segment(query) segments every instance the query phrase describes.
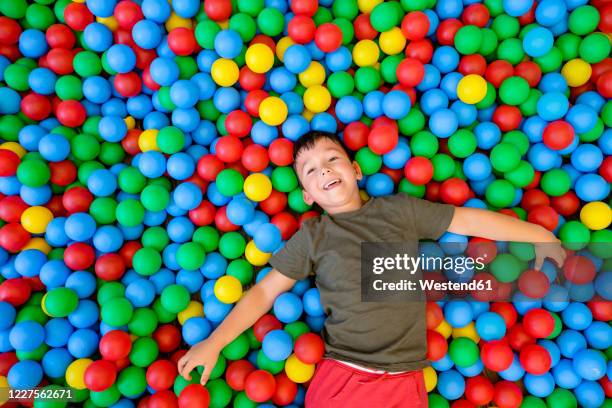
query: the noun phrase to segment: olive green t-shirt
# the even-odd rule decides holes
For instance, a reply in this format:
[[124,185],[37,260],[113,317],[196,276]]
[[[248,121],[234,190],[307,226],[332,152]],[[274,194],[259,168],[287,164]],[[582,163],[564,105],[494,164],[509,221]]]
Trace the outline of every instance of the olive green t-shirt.
[[454,206],[434,203],[399,193],[392,196],[372,198],[357,210],[333,215],[323,215],[305,220],[301,227],[271,259],[270,264],[281,273],[293,279],[300,280],[313,273],[327,317],[322,333],[325,344],[325,356],[357,364],[366,367],[393,372],[420,369],[428,365],[427,359],[425,302],[361,302],[361,242],[408,242],[416,255],[419,239],[438,239],[447,229],[454,213]]

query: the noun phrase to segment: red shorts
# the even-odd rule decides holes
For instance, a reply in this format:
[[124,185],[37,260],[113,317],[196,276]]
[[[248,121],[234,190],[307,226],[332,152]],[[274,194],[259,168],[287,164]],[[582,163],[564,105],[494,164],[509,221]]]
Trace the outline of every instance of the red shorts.
[[360,408],[427,408],[427,394],[422,370],[414,371],[398,374],[391,374],[387,373],[379,374],[359,370],[332,359],[323,359],[317,366],[305,397],[305,408]]

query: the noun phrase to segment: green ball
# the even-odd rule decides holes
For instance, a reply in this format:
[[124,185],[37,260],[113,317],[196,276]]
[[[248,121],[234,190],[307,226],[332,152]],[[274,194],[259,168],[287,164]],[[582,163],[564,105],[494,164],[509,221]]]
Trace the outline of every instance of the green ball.
[[233,14],[229,21],[229,28],[239,33],[243,42],[250,42],[255,35],[257,30],[257,26],[255,21],[253,17],[245,13]]
[[436,393],[428,393],[427,398],[428,396],[428,406],[432,408],[449,408],[450,406],[447,400],[440,395]]
[[403,59],[403,55],[392,55],[384,58],[380,65],[380,70],[382,78],[386,83],[394,84],[398,82],[397,75],[397,67]]
[[558,408],[575,408],[578,406],[577,401],[573,393],[569,390],[562,388],[557,387],[551,394],[546,397],[546,401],[548,406]]
[[414,197],[421,198],[425,197],[426,189],[425,185],[416,185],[407,180],[408,179],[403,178],[400,182],[398,186],[398,192],[402,192]]
[[513,255],[508,253],[497,254],[494,260],[490,264],[490,270],[491,272],[499,282],[505,283],[512,282],[518,279],[523,269],[523,262]]
[[356,89],[360,92],[364,94],[377,90],[378,90],[382,83],[380,72],[376,68],[372,67],[361,67],[356,70],[355,75],[355,81]]
[[210,252],[215,251],[218,247],[220,235],[218,230],[211,226],[204,226],[196,229],[193,235],[192,240],[201,244],[205,251],[206,252]]
[[133,305],[124,297],[113,297],[101,305],[101,320],[108,325],[115,327],[119,327],[128,324],[132,317],[133,313]]
[[245,239],[243,237],[240,233],[233,231],[225,233],[220,239],[219,242],[219,251],[225,258],[232,259],[236,259],[240,257],[244,252],[246,245]]
[[99,143],[95,136],[85,133],[75,136],[71,141],[71,151],[74,156],[78,159],[84,161],[88,161],[92,160],[96,158],[100,152],[101,148]]
[[439,147],[439,143],[437,137],[430,132],[425,130],[417,132],[410,140],[410,145],[411,151],[414,156],[422,156],[431,159],[437,152]]
[[341,29],[342,37],[342,44],[346,46],[350,44],[353,39],[354,35],[354,28],[351,20],[344,18],[340,17],[335,19],[331,22]]
[[290,208],[294,211],[301,214],[311,209],[312,205],[306,204],[303,199],[302,188],[297,188],[290,192],[288,196],[288,203]]
[[499,45],[497,52],[498,59],[506,60],[513,65],[520,63],[523,59],[525,55],[522,46],[522,41],[516,38],[510,38],[502,41]]
[[222,353],[224,357],[228,360],[233,361],[238,360],[244,358],[248,354],[249,350],[249,343],[248,336],[244,333],[242,333],[223,348]]
[[99,75],[102,71],[102,64],[100,59],[98,55],[94,52],[85,50],[80,52],[76,54],[73,60],[73,67],[76,74],[83,78]]
[[164,210],[167,206],[170,200],[170,194],[167,189],[161,186],[157,185],[148,185],[143,189],[141,193],[140,198],[142,204],[145,209],[154,212]]
[[559,238],[567,248],[575,251],[582,249],[590,242],[591,236],[590,230],[583,224],[579,221],[572,220],[574,221],[569,221],[562,225],[559,231]]
[[193,76],[199,71],[195,58],[188,56],[178,56],[174,58],[178,66],[179,70],[179,79],[189,79]]
[[257,365],[262,369],[268,371],[274,375],[280,373],[283,369],[285,364],[285,360],[275,361],[268,358],[262,350],[259,350],[257,357]]
[[153,363],[157,358],[159,353],[159,349],[157,344],[155,340],[150,337],[141,337],[134,342],[130,351],[129,356],[130,361],[134,366],[139,367],[147,367]]
[[505,173],[504,174],[504,178],[512,183],[515,187],[519,188],[523,188],[530,184],[533,180],[535,176],[535,171],[532,165],[528,161],[521,160],[517,166],[513,169]]
[[185,145],[185,136],[182,130],[176,127],[172,126],[168,126],[163,128],[158,132],[156,140],[157,141],[157,145],[162,152],[168,154],[173,154],[181,151]]
[[113,281],[114,282],[106,282],[101,285],[98,291],[96,298],[98,303],[102,305],[103,304],[114,298],[123,297],[125,292],[125,288],[122,283]]
[[24,0],[14,0],[9,1],[4,1],[0,2],[0,13],[14,20],[23,18],[25,16],[27,8],[27,2]]
[[301,321],[295,321],[284,326],[283,330],[285,330],[292,338],[294,342],[297,338],[306,333],[311,332],[307,324]]
[[534,245],[530,243],[520,242],[510,242],[508,245],[508,249],[511,254],[515,256],[520,260],[526,262],[535,259],[535,249]]
[[103,225],[107,225],[112,223],[116,221],[116,216],[115,216],[117,204],[115,200],[109,197],[99,197],[94,199],[90,206],[89,211],[90,215],[95,219],[96,223]]
[[133,268],[137,273],[141,275],[148,276],[152,275],[157,272],[161,268],[162,262],[162,258],[159,252],[152,248],[144,247],[138,250],[134,255],[132,260]]
[[184,310],[188,306],[190,299],[190,295],[187,289],[182,285],[177,284],[173,284],[166,287],[162,290],[161,297],[161,304],[163,308],[172,313],[178,313]]
[[284,24],[284,16],[277,8],[269,7],[270,8],[265,8],[258,14],[257,19],[257,24],[261,32],[266,35],[273,37],[277,36],[283,32]]
[[145,211],[142,205],[139,201],[132,199],[125,199],[118,204],[116,210],[116,217],[118,222],[122,225],[128,227],[134,227],[142,223],[144,219]]
[[601,119],[599,120],[603,119],[603,124],[604,122],[605,126],[612,127],[612,101],[608,101],[604,106],[601,112]]
[[121,394],[117,388],[116,384],[112,384],[111,386],[103,391],[98,392],[92,391],[90,393],[91,402],[96,406],[103,407],[109,407],[118,402],[121,397]]
[[325,23],[329,23],[333,20],[333,16],[331,12],[332,11],[327,8],[323,7],[319,7],[315,13],[312,18],[315,23],[317,27]]
[[20,131],[24,125],[23,121],[16,115],[0,115],[0,137],[6,141],[18,141],[18,136]]
[[[411,146],[416,134],[424,129],[425,125],[425,116],[417,106],[416,106],[409,110],[409,114],[397,121],[400,133],[406,136],[410,136],[415,135],[415,136],[411,138]],[[433,151],[432,155],[436,153]]]
[[454,45],[458,52],[465,55],[474,54],[478,52],[482,45],[483,37],[480,28],[474,25],[465,25],[458,30],[454,38]]
[[72,289],[61,287],[60,287],[49,290],[44,297],[44,307],[48,314],[53,317],[66,317],[76,309],[78,305],[78,296]]
[[156,329],[158,324],[158,320],[157,316],[153,310],[148,308],[139,308],[134,311],[132,318],[128,324],[128,330],[133,334],[140,337],[150,336]]
[[197,270],[203,265],[205,258],[205,254],[204,250],[200,244],[196,242],[188,242],[181,245],[178,250],[176,255],[176,259],[178,263],[181,268],[186,270],[193,271]]
[[11,88],[17,91],[23,92],[29,90],[28,77],[31,69],[25,65],[16,63],[8,66],[4,71],[4,80],[6,84]]
[[264,7],[264,0],[237,0],[237,7],[240,12],[245,13],[253,17],[257,16],[261,11]]
[[390,1],[386,2],[382,2],[375,6],[370,15],[370,21],[374,29],[381,33],[391,29],[399,24],[404,14],[400,3],[395,1]]
[[[598,118],[596,123],[594,127],[589,131],[585,133],[579,134],[579,138],[581,142],[593,142],[597,140],[603,134],[604,128],[604,121],[602,121],[602,118]],[[602,116],[605,120],[605,113],[606,115],[605,107],[602,112]]]
[[355,159],[361,168],[363,175],[371,175],[377,173],[382,166],[382,156],[378,155],[372,151],[369,147],[363,147],[355,154]]
[[466,129],[460,129],[451,136],[448,141],[448,146],[450,153],[454,156],[458,158],[465,158],[473,154],[477,147],[477,140],[474,134],[470,131]]
[[169,237],[167,232],[165,228],[158,226],[147,229],[143,234],[141,238],[141,242],[144,247],[149,247],[154,249],[159,252],[162,252],[164,248],[168,245],[169,241]]
[[128,398],[135,398],[144,392],[147,388],[147,384],[145,371],[142,367],[130,366],[120,372],[117,378],[116,384],[118,389],[122,395]]
[[210,408],[222,408],[228,406],[233,396],[232,390],[223,379],[219,378],[214,380],[210,380],[206,383],[206,387],[210,394]]
[[567,61],[576,58],[578,54],[579,47],[581,43],[581,39],[578,35],[571,33],[565,33],[557,38],[555,42],[555,46],[561,51],[562,55],[563,61]]
[[548,53],[543,56],[532,59],[539,66],[543,73],[547,73],[555,71],[560,68],[563,58],[561,51],[557,48],[553,46],[553,47]]
[[16,175],[19,182],[24,185],[30,187],[40,187],[46,184],[50,180],[51,174],[49,167],[44,161],[36,159],[30,159],[32,160],[22,161],[18,166]]
[[279,191],[284,193],[288,193],[298,188],[298,179],[293,168],[288,166],[282,167],[276,167],[272,172],[271,176],[271,180],[273,188]]
[[482,28],[481,31],[482,39],[480,48],[477,52],[485,56],[491,55],[497,48],[498,44],[498,38],[496,33],[492,29],[488,28]]
[[101,146],[99,157],[100,161],[104,164],[110,167],[111,166],[122,162],[126,154],[123,148],[120,143],[103,142]]
[[226,271],[226,275],[234,277],[238,279],[243,286],[245,286],[251,283],[253,278],[253,266],[247,261],[243,259],[235,259],[228,264]]
[[260,405],[256,402],[252,400],[246,395],[245,391],[240,391],[235,395],[233,405],[234,408],[255,408]]
[[610,55],[611,47],[610,41],[607,35],[600,32],[596,32],[585,37],[580,44],[579,49],[579,54],[582,59],[591,64],[594,64],[602,61]]
[[28,24],[34,28],[40,30],[44,31],[51,25],[56,21],[55,16],[50,8],[47,7],[40,4],[32,4],[27,8],[25,17]]
[[588,246],[589,251],[599,258],[606,259],[612,257],[612,231],[608,229],[603,230],[593,231],[591,234],[590,242]]
[[501,172],[506,172],[511,171],[519,165],[521,158],[520,152],[513,144],[502,142],[493,147],[490,153],[490,157],[491,163],[494,169]]
[[485,97],[479,102],[475,105],[478,109],[485,109],[493,105],[494,104],[497,97],[497,92],[495,88],[491,83],[487,82],[487,91]]
[[530,144],[528,137],[521,131],[517,130],[513,130],[505,134],[502,138],[502,142],[508,143],[512,144],[518,149],[521,156],[527,154]]
[[495,17],[491,25],[491,29],[493,30],[497,37],[501,41],[516,37],[519,33],[520,28],[520,24],[517,18],[510,16],[506,14],[501,14]]
[[66,75],[58,78],[55,84],[55,91],[58,97],[63,100],[80,100],[83,98],[82,87],[82,81],[78,77],[71,75]]
[[129,166],[121,170],[118,176],[118,184],[120,189],[127,193],[132,194],[138,194],[142,191],[146,184],[146,180],[145,176],[140,173],[139,169],[135,167]]
[[433,156],[431,160],[433,167],[433,179],[436,181],[443,181],[447,179],[452,177],[454,173],[456,168],[454,160],[448,155],[443,153],[440,153]]
[[157,298],[154,302],[152,308],[156,315],[159,322],[163,324],[170,323],[177,319],[177,314],[171,312],[167,310],[162,306],[161,299]]
[[225,169],[218,173],[216,180],[216,185],[219,192],[224,195],[228,197],[234,196],[242,191],[244,181],[244,177],[236,170],[232,169]]
[[542,189],[547,195],[555,197],[560,196],[568,192],[571,187],[571,178],[567,172],[562,169],[552,169],[552,170],[545,172],[542,177],[540,183]]
[[221,30],[218,24],[211,20],[203,20],[196,25],[195,32],[196,42],[204,49],[210,50],[214,50],[214,39]]
[[527,99],[523,103],[518,106],[523,116],[527,117],[528,116],[534,116],[537,112],[537,103],[541,96],[542,96],[542,92],[535,88],[531,88],[528,95]]
[[[225,373],[227,365],[227,361],[225,357],[221,354],[220,354],[217,361],[210,374],[210,380],[219,378]],[[197,370],[199,373],[203,372],[203,366],[199,366]]]
[[515,196],[515,188],[510,181],[504,180],[496,180],[487,186],[485,193],[486,201],[491,205],[495,207],[500,208],[509,207],[514,200]]
[[547,408],[546,402],[545,404],[544,401],[539,398],[535,397],[531,395],[526,395],[528,396],[525,396],[520,406],[520,408]]
[[517,106],[524,102],[528,98],[530,89],[529,83],[524,78],[517,76],[512,76],[505,79],[502,83],[499,89],[499,96],[502,101],[503,102],[508,105]]
[[327,87],[333,97],[338,99],[344,96],[350,95],[355,89],[355,84],[352,76],[348,72],[342,71],[332,73],[327,80]]
[[335,0],[332,5],[332,12],[336,18],[344,18],[350,21],[354,20],[357,15],[359,14],[359,10],[357,0]]
[[451,359],[458,367],[469,367],[473,365],[478,361],[479,355],[479,349],[477,345],[473,340],[466,337],[459,337],[452,340],[448,352]]
[[569,30],[576,35],[583,36],[594,31],[598,26],[600,19],[599,11],[594,7],[590,5],[584,5],[576,8],[569,14],[568,24]]

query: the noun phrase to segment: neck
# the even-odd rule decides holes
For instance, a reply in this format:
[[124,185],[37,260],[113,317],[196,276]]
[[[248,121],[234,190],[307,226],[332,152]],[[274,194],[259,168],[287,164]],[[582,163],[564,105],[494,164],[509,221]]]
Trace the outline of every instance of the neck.
[[356,190],[355,194],[351,195],[350,199],[343,203],[336,206],[324,208],[324,209],[328,214],[333,215],[353,211],[357,210],[363,206],[362,200],[358,190]]

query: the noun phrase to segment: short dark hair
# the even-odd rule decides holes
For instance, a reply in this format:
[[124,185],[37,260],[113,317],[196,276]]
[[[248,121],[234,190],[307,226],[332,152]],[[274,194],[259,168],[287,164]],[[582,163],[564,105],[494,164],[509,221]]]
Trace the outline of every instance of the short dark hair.
[[323,139],[327,139],[339,145],[345,152],[350,159],[350,154],[343,145],[341,141],[337,135],[333,133],[321,131],[310,131],[305,134],[301,136],[298,140],[294,142],[293,149],[293,155],[294,167],[295,165],[295,161],[300,152],[304,150],[308,150],[312,149],[319,140]]

